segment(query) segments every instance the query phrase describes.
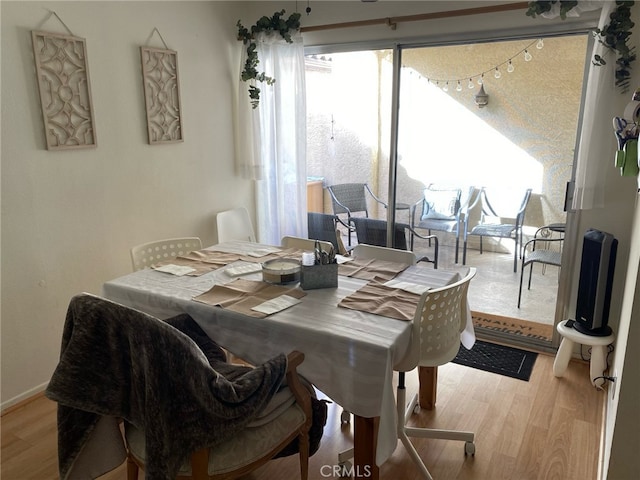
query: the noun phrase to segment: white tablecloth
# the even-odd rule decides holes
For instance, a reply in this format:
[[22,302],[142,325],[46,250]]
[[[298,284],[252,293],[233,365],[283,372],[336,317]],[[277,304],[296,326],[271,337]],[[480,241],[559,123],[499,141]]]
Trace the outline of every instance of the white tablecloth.
[[[363,280],[340,276],[338,289],[309,290],[300,304],[262,319],[247,316],[194,301],[193,297],[206,291],[215,285],[234,280],[223,272],[223,268],[198,277],[177,276],[148,269],[139,271],[105,283],[102,294],[109,299],[164,319],[182,313],[190,314],[210,337],[233,353],[255,364],[264,362],[279,353],[298,349],[306,355],[299,371],[323,392],[347,410],[363,417],[380,417],[376,463],[380,465],[389,458],[396,446],[395,400],[392,382],[393,366],[405,354],[410,338],[410,322],[403,321],[338,307],[339,301],[365,284]],[[410,281],[436,287],[449,283],[457,277],[457,272],[433,269],[429,266],[416,265],[401,273]],[[244,276],[248,279],[261,280],[261,273]]]

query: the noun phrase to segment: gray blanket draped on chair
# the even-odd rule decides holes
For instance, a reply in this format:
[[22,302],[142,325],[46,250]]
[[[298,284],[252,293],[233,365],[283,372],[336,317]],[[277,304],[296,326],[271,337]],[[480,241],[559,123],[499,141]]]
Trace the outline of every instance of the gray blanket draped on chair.
[[[287,360],[284,353],[253,369],[241,368],[233,374],[233,366],[220,362],[220,370],[215,369],[215,358],[212,363],[193,340],[173,326],[143,313],[89,294],[80,294],[72,299],[68,309],[63,334],[60,361],[46,390],[46,396],[58,403],[58,450],[60,479],[93,478],[119,465],[125,458],[112,459],[110,464],[86,468],[89,462],[81,457],[88,452],[95,457],[106,456],[99,446],[87,447],[93,434],[104,435],[103,428],[95,428],[104,417],[113,419],[112,427],[118,428],[116,418],[121,418],[146,431],[146,479],[174,479],[180,466],[192,451],[217,444],[227,439],[253,419],[272,398],[285,376]],[[175,327],[185,326],[184,317],[193,322],[187,315],[176,317]]]

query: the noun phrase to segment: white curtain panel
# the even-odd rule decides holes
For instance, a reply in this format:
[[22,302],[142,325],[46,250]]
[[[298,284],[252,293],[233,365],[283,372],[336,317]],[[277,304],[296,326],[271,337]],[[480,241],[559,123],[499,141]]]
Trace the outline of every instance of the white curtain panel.
[[[608,63],[604,66],[589,65],[581,132],[576,159],[575,188],[572,207],[577,210],[585,210],[602,207],[604,203],[604,178],[613,171],[614,153],[612,129],[611,121],[616,114],[616,97],[619,93],[615,86],[615,57],[596,39],[590,59],[593,59],[596,54],[601,55]],[[609,16],[615,7],[615,2],[604,2],[602,9],[598,27],[601,28],[610,22]]]
[[257,49],[259,61],[258,70],[276,79],[274,85],[257,84],[261,90],[258,108],[253,109],[250,104],[247,91],[248,85],[240,81],[239,131],[245,136],[238,138],[239,171],[244,177],[255,180],[257,239],[260,243],[279,245],[283,235],[307,236],[306,163],[306,100],[303,37],[298,33],[292,36],[293,43],[288,43],[277,34],[271,35],[261,34],[257,39]]

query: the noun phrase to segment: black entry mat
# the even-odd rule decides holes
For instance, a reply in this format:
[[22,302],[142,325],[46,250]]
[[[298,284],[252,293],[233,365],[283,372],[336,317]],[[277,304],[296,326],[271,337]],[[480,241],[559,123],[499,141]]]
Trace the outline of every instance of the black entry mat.
[[467,350],[464,346],[461,345],[458,353],[453,362],[462,365],[527,381],[529,380],[535,361],[537,357],[537,353],[477,340],[471,350]]

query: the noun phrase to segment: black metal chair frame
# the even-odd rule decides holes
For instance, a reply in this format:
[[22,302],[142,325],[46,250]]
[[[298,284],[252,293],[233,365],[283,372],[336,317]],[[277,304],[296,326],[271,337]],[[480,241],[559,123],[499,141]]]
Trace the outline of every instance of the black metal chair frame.
[[[525,243],[522,250],[522,260],[518,300],[517,308],[520,308],[521,304],[522,288],[524,272],[526,267],[530,266],[528,284],[527,290],[530,290],[531,286],[532,272],[534,263],[539,263],[543,265],[549,265],[561,267],[561,245],[565,238],[547,238],[550,231],[548,226],[543,226],[538,229],[534,235],[534,238]],[[557,251],[548,248],[556,242],[560,246]],[[542,243],[543,249],[537,246]]]
[[[387,204],[377,197],[372,191],[367,183],[346,183],[344,184],[337,184],[326,187],[331,197],[332,201],[333,213],[337,216],[343,214],[347,215],[346,224],[351,224],[351,218],[354,213],[364,212],[365,217],[369,217],[369,214],[366,197],[366,191],[370,194],[374,201],[382,205],[386,208]],[[351,246],[351,230],[348,231],[348,245]]]
[[522,255],[519,246],[522,246],[523,240],[523,224],[527,206],[531,195],[532,189],[526,189],[525,193],[515,217],[514,223],[496,224],[483,223],[484,217],[501,217],[492,206],[488,198],[486,189],[483,187],[473,203],[469,208],[470,211],[480,200],[482,209],[481,216],[481,222],[468,231],[468,221],[465,217],[465,223],[463,245],[463,265],[466,265],[467,239],[468,235],[480,236],[480,254],[483,253],[483,236],[502,238],[508,238],[515,241],[514,256],[514,266],[513,271],[517,273],[517,266],[518,260]]

